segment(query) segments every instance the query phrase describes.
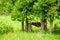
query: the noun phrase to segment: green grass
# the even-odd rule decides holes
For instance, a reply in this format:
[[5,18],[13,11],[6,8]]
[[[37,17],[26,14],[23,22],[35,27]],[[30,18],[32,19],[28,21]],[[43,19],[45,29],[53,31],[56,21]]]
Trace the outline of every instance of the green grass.
[[[0,24],[2,22],[13,27],[15,30],[15,32],[10,32],[7,34],[0,34],[0,40],[60,40],[60,34],[51,34],[45,33],[47,34],[42,34],[39,32],[35,32],[35,31],[39,31],[41,29],[37,27],[35,27],[31,28],[34,30],[34,32],[24,32],[20,31],[21,29],[21,22],[16,21],[12,21],[10,16],[0,16]],[[54,23],[57,23],[58,22],[59,23],[59,21],[56,20]],[[49,25],[48,23],[48,27],[49,29]],[[58,23],[59,26],[60,26],[60,25]]]
[[48,34],[43,34],[37,33],[33,33],[21,32],[13,32],[15,33],[10,33],[2,35],[2,38],[1,36],[0,40],[60,40],[60,35]]

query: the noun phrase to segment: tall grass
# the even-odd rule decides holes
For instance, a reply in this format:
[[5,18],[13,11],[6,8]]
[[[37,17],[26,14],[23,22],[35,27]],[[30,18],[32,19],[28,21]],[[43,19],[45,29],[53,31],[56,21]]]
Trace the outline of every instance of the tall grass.
[[37,33],[33,33],[21,32],[16,32],[12,33],[4,34],[0,39],[1,40],[60,40],[60,35],[48,34],[43,34]]

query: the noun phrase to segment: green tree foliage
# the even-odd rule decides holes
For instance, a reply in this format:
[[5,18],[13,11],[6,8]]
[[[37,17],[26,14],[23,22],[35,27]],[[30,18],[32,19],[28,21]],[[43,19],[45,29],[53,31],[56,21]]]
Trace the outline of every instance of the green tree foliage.
[[[58,16],[58,14],[57,10],[58,6],[56,5],[58,5],[56,1],[57,0],[17,0],[15,3],[14,8],[13,6],[13,11],[12,11],[14,15],[13,18],[16,18],[13,20],[17,19],[15,20],[20,20],[27,17],[28,19],[28,20],[32,18],[35,18],[33,17],[32,16],[32,15],[40,18],[41,22],[43,23],[44,20],[47,19],[45,20],[50,19],[50,29],[52,32],[52,23],[54,19],[54,17]],[[42,23],[41,27],[43,25]],[[44,28],[43,26],[42,30]]]
[[[34,8],[35,12],[38,17],[40,17],[40,18],[42,21],[46,19],[49,19],[50,21],[50,33],[52,30],[52,25],[54,18],[58,17],[58,11],[57,13],[58,5],[57,7],[58,3],[57,5],[57,0],[37,0],[39,1],[35,3]],[[44,28],[43,26],[42,30]]]
[[[40,19],[42,23],[40,24],[42,24],[41,27],[43,25],[44,21],[50,20],[50,31],[52,31],[52,26],[54,19],[59,17],[60,16],[59,11],[60,13],[60,1],[58,0],[0,0],[0,15],[2,13],[3,14],[7,14],[11,13],[12,20],[15,20],[22,21],[23,26],[22,24],[23,27],[25,19],[27,22],[25,23],[31,23],[31,22],[34,18],[35,17],[41,18]],[[44,27],[45,26],[43,26],[42,31]]]
[[12,6],[12,0],[0,0],[0,14],[7,14],[11,13],[12,8],[13,4]]

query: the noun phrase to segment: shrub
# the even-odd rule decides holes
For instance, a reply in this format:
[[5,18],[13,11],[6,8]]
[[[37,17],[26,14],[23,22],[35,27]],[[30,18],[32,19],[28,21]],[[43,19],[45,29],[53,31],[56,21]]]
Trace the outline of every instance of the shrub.
[[14,30],[12,26],[10,25],[5,24],[7,23],[1,22],[0,23],[0,34],[8,33],[9,32],[13,32]]
[[54,31],[54,33],[56,33],[60,34],[60,27],[57,26],[57,24],[55,24]]

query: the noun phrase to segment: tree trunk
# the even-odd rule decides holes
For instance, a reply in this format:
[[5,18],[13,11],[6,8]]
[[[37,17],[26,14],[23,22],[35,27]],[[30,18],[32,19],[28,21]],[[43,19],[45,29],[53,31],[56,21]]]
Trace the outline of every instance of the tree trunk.
[[26,16],[26,30],[28,33],[28,18]]
[[24,20],[22,20],[22,31],[24,31]]
[[50,31],[49,29],[50,33],[52,33],[52,29],[53,23],[52,25],[53,21],[51,16],[50,19]]
[[44,30],[47,31],[47,25],[44,25]]
[[44,21],[44,30],[47,31],[47,22],[45,18]]
[[49,30],[51,34],[52,32],[52,22],[50,22],[50,30]]
[[32,26],[30,22],[28,25],[28,32],[31,32],[32,30]]
[[44,22],[42,22],[41,25],[41,33],[44,33]]

